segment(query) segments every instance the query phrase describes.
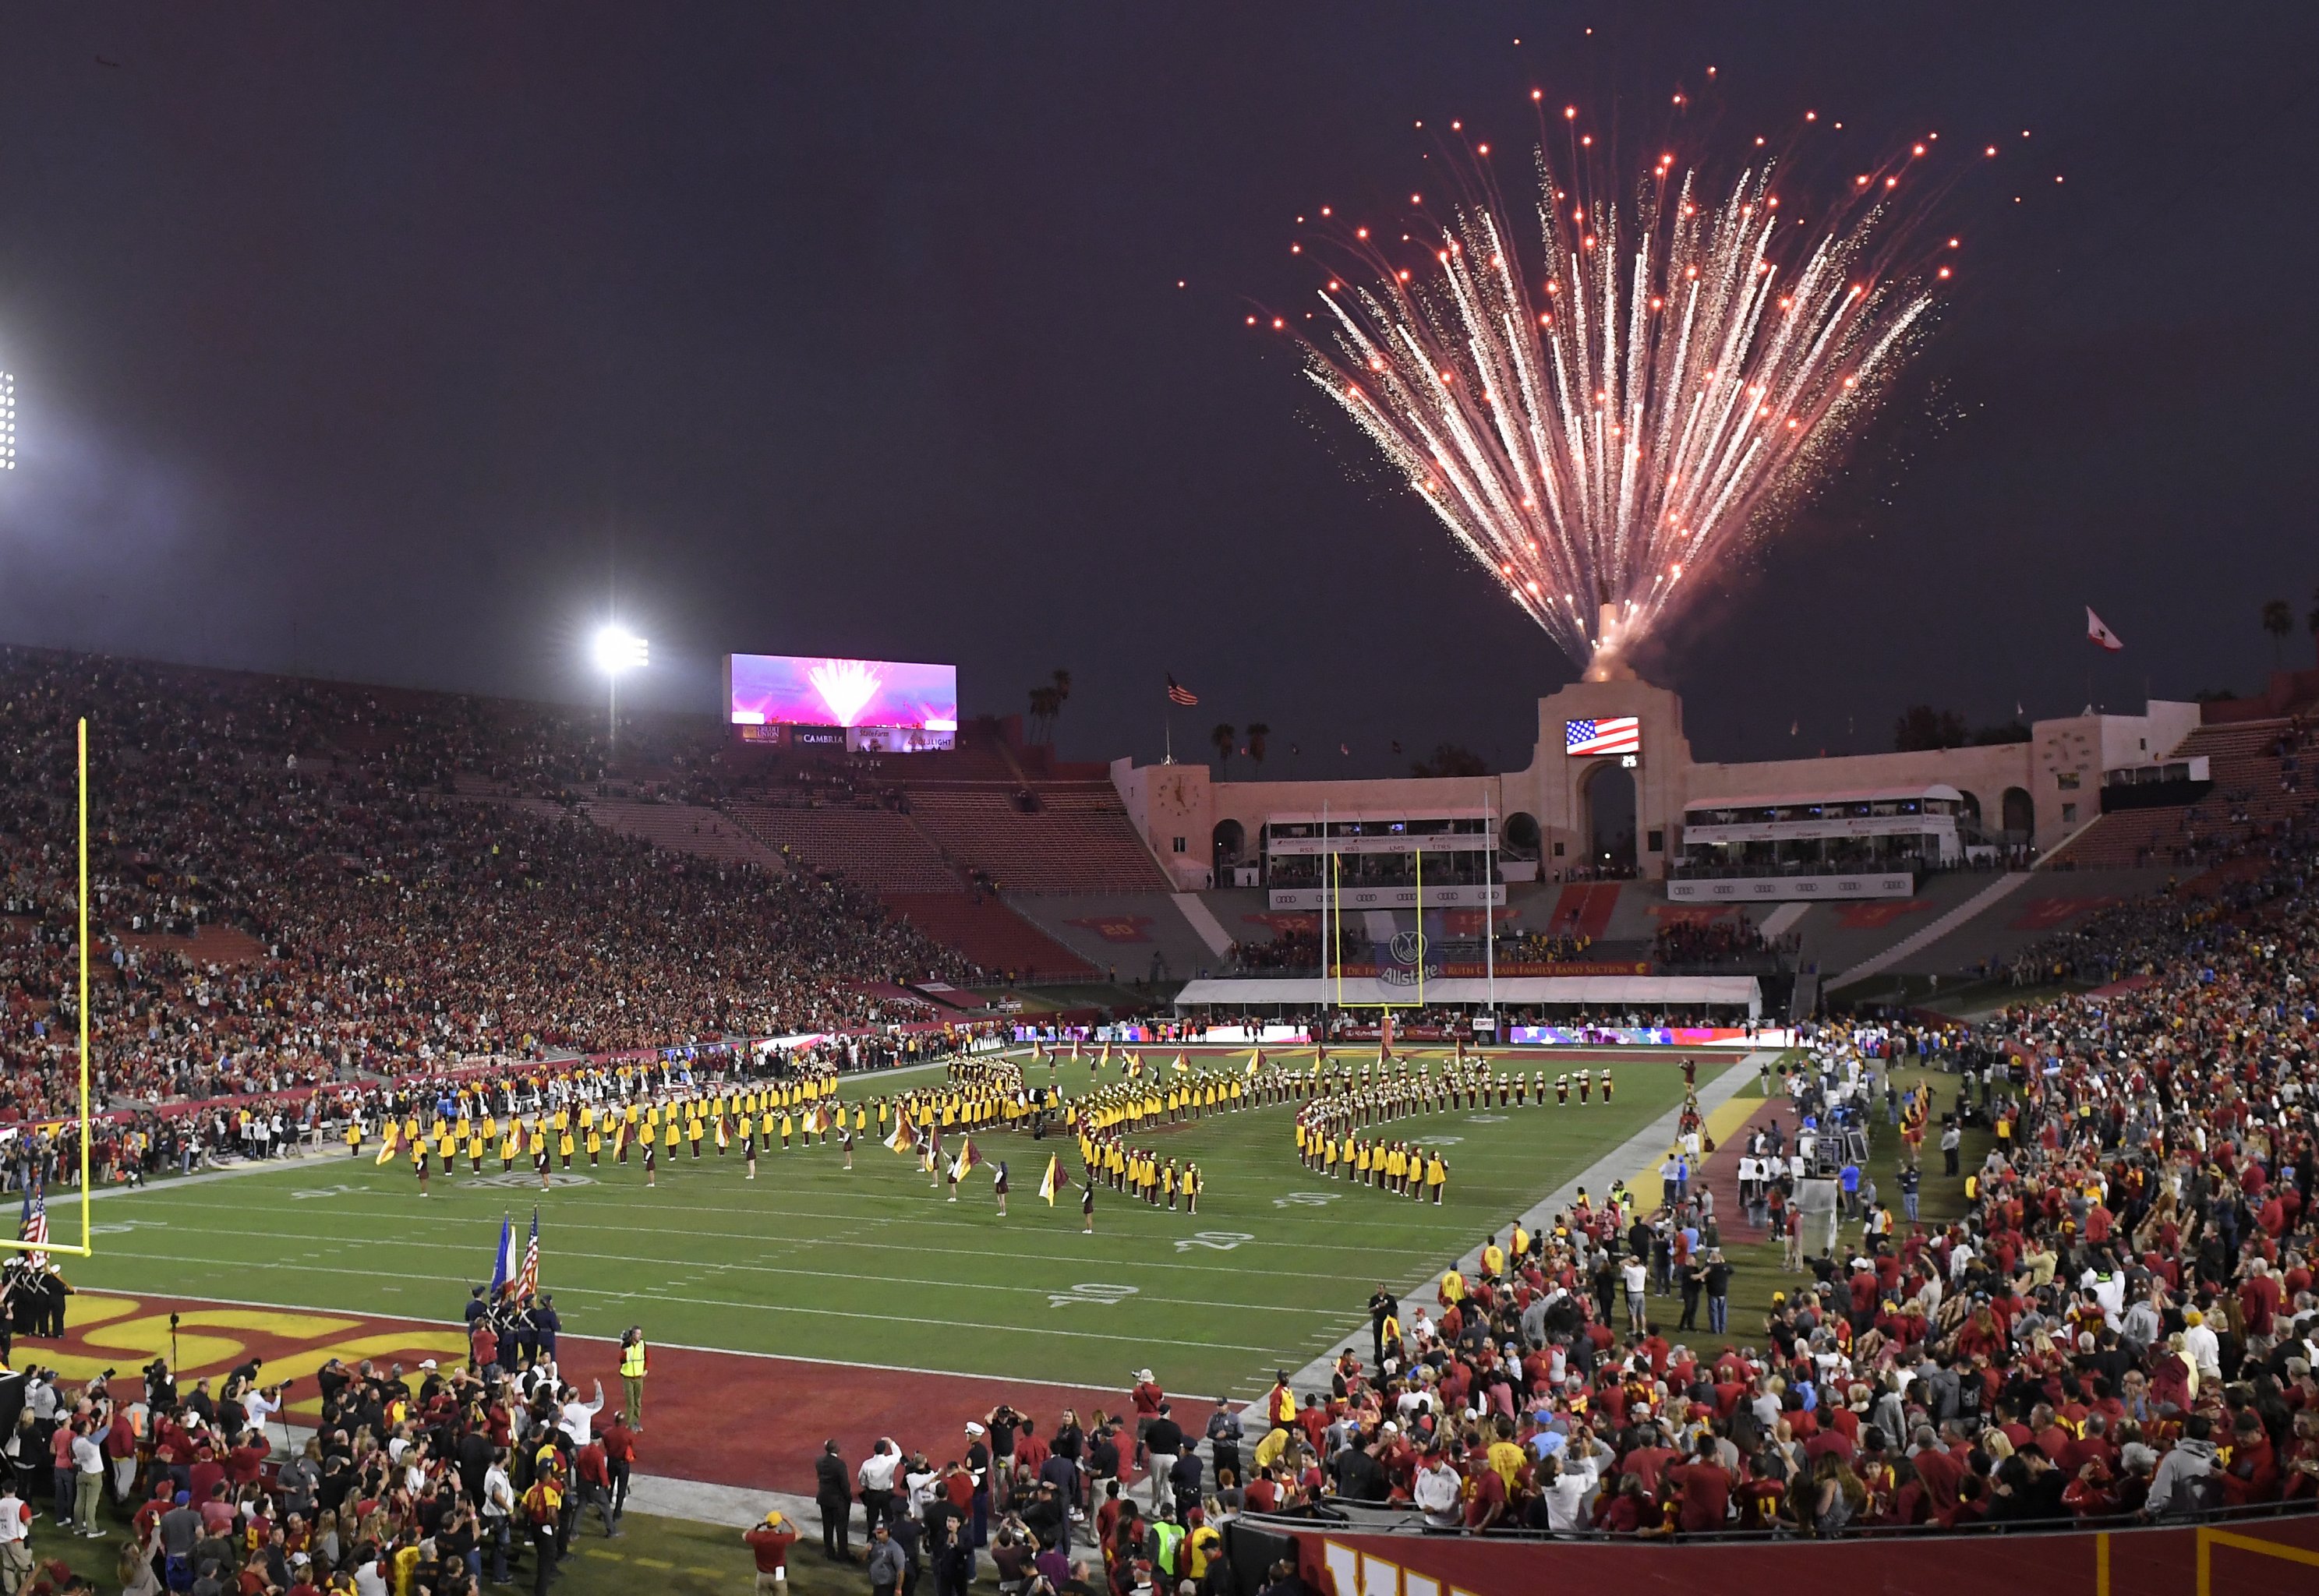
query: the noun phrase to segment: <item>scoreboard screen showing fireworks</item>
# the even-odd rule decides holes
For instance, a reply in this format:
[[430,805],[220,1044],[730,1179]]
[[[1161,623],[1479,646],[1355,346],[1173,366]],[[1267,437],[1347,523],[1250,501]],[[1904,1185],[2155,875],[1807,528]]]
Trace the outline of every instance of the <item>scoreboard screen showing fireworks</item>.
[[727,717],[745,742],[876,753],[903,753],[945,750],[954,747],[958,723],[957,668],[948,664],[783,655],[729,654],[725,658]]
[[1566,720],[1566,755],[1574,758],[1620,755],[1623,764],[1634,766],[1642,752],[1639,717],[1623,717],[1595,719]]

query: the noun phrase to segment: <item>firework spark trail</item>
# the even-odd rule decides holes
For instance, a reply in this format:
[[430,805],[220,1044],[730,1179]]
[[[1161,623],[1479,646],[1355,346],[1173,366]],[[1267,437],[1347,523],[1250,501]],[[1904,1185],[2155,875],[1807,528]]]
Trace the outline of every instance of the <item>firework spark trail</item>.
[[1534,293],[1500,219],[1506,208],[1484,181],[1441,227],[1430,280],[1421,282],[1373,246],[1355,248],[1369,282],[1332,281],[1321,293],[1334,347],[1308,343],[1308,373],[1401,470],[1448,529],[1591,679],[1621,672],[1623,655],[1675,612],[1710,567],[1771,523],[1832,466],[1895,373],[1932,302],[1922,288],[1880,273],[1895,203],[1859,177],[1872,199],[1839,211],[1805,243],[1783,229],[1770,161],[1744,170],[1719,204],[1701,202],[1702,181],[1662,158],[1627,203],[1596,203],[1579,185],[1560,185],[1541,153],[1537,221],[1547,275]]

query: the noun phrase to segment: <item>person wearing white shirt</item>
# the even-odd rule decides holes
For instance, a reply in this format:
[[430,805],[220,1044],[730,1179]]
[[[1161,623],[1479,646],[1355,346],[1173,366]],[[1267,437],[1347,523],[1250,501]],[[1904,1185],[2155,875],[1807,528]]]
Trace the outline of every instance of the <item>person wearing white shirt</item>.
[[1555,1533],[1575,1533],[1585,1528],[1584,1501],[1599,1481],[1599,1469],[1591,1456],[1583,1455],[1575,1445],[1539,1464],[1539,1492],[1546,1510],[1548,1528]]
[[21,1588],[34,1566],[29,1543],[32,1510],[11,1485],[0,1486],[0,1581],[10,1591]]
[[2218,1337],[2206,1323],[2199,1311],[2192,1309],[2186,1313],[2187,1325],[2182,1334],[2184,1352],[2197,1372],[2201,1381],[2220,1381]]
[[494,1584],[507,1583],[512,1516],[517,1501],[506,1466],[507,1453],[504,1448],[496,1448],[484,1477],[482,1506],[483,1538],[492,1549],[492,1580]]
[[1462,1482],[1460,1474],[1438,1450],[1430,1453],[1415,1479],[1412,1499],[1431,1528],[1457,1529],[1461,1522],[1460,1499]]
[[889,1438],[880,1438],[858,1470],[857,1482],[860,1487],[868,1529],[873,1532],[880,1524],[888,1521],[891,1514],[893,1489],[901,1461],[897,1445]]
[[77,1429],[70,1447],[76,1475],[75,1520],[77,1532],[86,1538],[103,1538],[106,1532],[96,1524],[96,1512],[101,1501],[105,1471],[103,1451],[87,1429]]
[[594,1383],[595,1398],[591,1403],[580,1401],[575,1390],[567,1389],[567,1399],[560,1411],[559,1427],[577,1448],[586,1446],[591,1437],[592,1418],[604,1406],[604,1395],[600,1379]]

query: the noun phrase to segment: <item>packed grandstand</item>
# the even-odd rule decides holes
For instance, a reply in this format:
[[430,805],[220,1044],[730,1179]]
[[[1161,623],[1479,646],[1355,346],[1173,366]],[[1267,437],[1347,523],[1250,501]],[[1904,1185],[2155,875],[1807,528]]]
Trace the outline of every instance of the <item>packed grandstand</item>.
[[[863,1535],[871,1589],[956,1581],[963,1545],[996,1564],[1002,1591],[1295,1588],[1312,1571],[1270,1559],[1299,1530],[1576,1538],[1840,1538],[2247,1519],[2319,1503],[2319,1304],[2312,1276],[2319,1105],[2319,828],[2306,802],[2224,821],[2165,879],[2111,893],[2089,869],[2054,872],[2054,908],[1946,925],[1946,968],[1983,1005],[1936,1013],[1922,983],[1878,991],[1917,924],[1815,905],[1813,923],[1669,912],[1641,885],[1535,883],[1490,951],[1509,963],[1765,969],[1793,1005],[1770,1114],[1656,1191],[1616,1191],[1496,1231],[1415,1300],[1372,1296],[1369,1331],[1322,1367],[1184,1429],[1164,1406],[1164,1345],[1109,1418],[997,1406],[959,1468],[955,1438],[905,1435],[818,1471],[825,1557],[849,1566]],[[98,1177],[129,1182],[320,1144],[416,1113],[454,1070],[466,1091],[550,1094],[575,1072],[668,1059],[738,1083],[874,1072],[1002,1040],[1044,980],[1052,1025],[1169,1019],[1148,924],[1171,910],[1169,884],[1097,777],[999,735],[937,755],[774,757],[678,718],[642,719],[614,767],[590,717],[554,708],[7,649],[0,657],[0,996],[11,1186],[71,1184],[75,1090],[70,726],[92,708]],[[544,1373],[515,1376],[479,1351],[472,1369],[342,1375],[305,1460],[275,1456],[255,1380],[197,1398],[157,1373],[135,1397],[38,1386],[14,1450],[18,1499],[98,1536],[123,1519],[172,1590],[211,1562],[287,1591],[421,1567],[442,1591],[528,1547],[541,1590],[584,1503],[616,1523],[631,1437]],[[1234,935],[1185,942],[1169,973],[1324,968],[1318,925],[1216,893]],[[1858,1132],[1830,1234],[1808,1202],[1804,1132]],[[1816,978],[1881,960],[1850,1014],[1818,1012]],[[515,1501],[558,1487],[529,1536],[493,1491],[501,1465]],[[1422,1017],[1458,1046],[1489,1040],[1454,1005]],[[1629,1004],[1582,1019],[1642,1027],[1690,1017]],[[2269,734],[2274,762],[2310,748],[2309,726],[2289,719]],[[1330,1016],[1263,1015],[1326,1044]]]

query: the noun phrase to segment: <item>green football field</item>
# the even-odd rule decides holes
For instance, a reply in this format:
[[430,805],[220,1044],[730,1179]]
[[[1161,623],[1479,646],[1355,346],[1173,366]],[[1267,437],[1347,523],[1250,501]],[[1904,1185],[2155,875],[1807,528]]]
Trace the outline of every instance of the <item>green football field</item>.
[[[1050,1209],[1035,1193],[1049,1152],[1078,1175],[1074,1139],[978,1132],[986,1156],[1010,1163],[1012,1214],[998,1217],[986,1171],[970,1175],[952,1204],[912,1159],[865,1141],[848,1172],[835,1146],[767,1155],[750,1183],[736,1155],[666,1160],[652,1190],[634,1160],[542,1193],[531,1175],[436,1175],[423,1200],[407,1164],[338,1152],[234,1178],[158,1185],[99,1204],[97,1256],[70,1268],[81,1287],[455,1321],[470,1285],[486,1279],[503,1213],[523,1232],[539,1212],[543,1287],[554,1291],[567,1332],[607,1336],[645,1318],[660,1343],[1115,1386],[1125,1369],[1165,1349],[1175,1386],[1246,1396],[1263,1389],[1276,1366],[1300,1366],[1360,1320],[1376,1283],[1410,1287],[1680,1102],[1683,1082],[1675,1059],[1620,1056],[1615,1104],[1456,1111],[1396,1123],[1377,1133],[1441,1146],[1452,1167],[1447,1203],[1438,1207],[1311,1174],[1295,1160],[1289,1105],[1220,1115],[1135,1139],[1203,1168],[1208,1186],[1197,1216],[1155,1209],[1098,1187],[1096,1235],[1083,1235],[1075,1187]],[[1523,1067],[1576,1068],[1572,1055],[1522,1055]],[[1088,1069],[1064,1063],[1065,1091],[1085,1090]],[[924,1074],[876,1083],[888,1091],[935,1078]]]

